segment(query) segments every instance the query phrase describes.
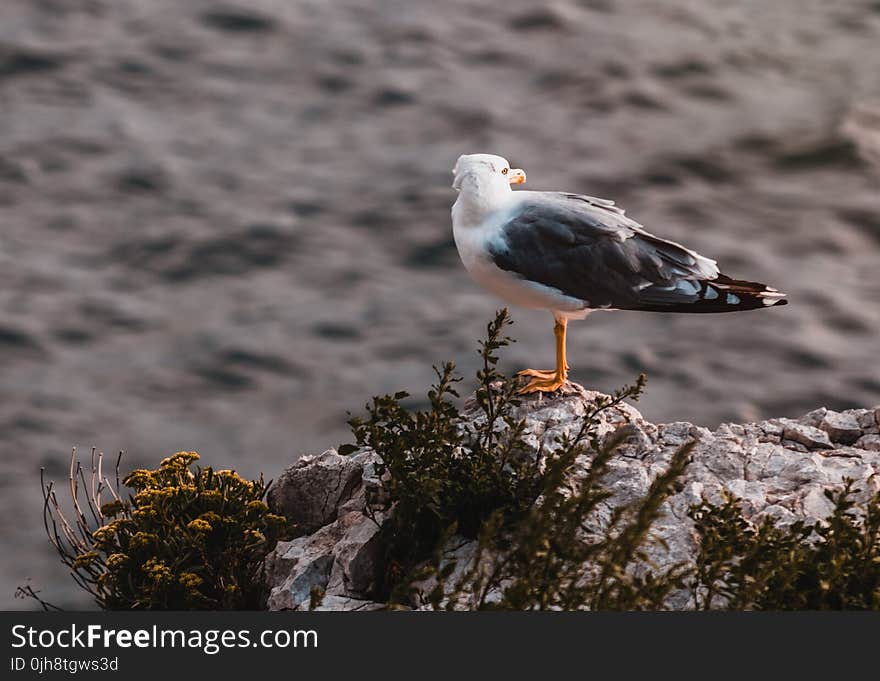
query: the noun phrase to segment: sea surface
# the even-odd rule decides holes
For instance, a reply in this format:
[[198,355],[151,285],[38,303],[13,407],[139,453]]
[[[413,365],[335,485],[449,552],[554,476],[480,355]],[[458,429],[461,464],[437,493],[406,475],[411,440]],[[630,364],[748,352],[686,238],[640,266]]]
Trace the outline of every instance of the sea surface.
[[[0,608],[31,608],[33,603],[13,599],[15,586],[29,584],[59,606],[87,604],[50,550],[42,530],[39,469],[64,482],[71,448],[125,451],[123,469],[152,464],[176,450],[198,450],[205,464],[271,478],[300,455],[347,442],[346,412],[359,412],[372,394],[404,389],[422,395],[433,377],[431,363],[453,358],[468,378],[477,367],[476,342],[499,303],[472,282],[459,263],[450,232],[451,169],[459,153],[499,153],[529,173],[526,188],[568,190],[614,199],[648,229],[716,258],[727,275],[766,282],[790,294],[786,308],[718,316],[607,312],[570,326],[569,355],[575,381],[608,392],[645,371],[650,383],[639,407],[651,421],[690,421],[708,425],[880,403],[880,3],[866,1],[579,0],[535,1],[308,0],[3,0],[0,7]],[[506,371],[553,363],[552,320],[545,312],[514,310],[516,342],[502,358]]]

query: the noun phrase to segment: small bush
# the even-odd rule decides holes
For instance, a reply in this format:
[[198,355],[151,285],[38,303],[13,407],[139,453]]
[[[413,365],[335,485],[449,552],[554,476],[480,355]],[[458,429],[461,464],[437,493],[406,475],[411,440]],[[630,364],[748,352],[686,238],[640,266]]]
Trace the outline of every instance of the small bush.
[[[438,541],[454,525],[463,536],[476,538],[485,519],[500,508],[511,516],[522,510],[539,492],[539,458],[525,456],[516,435],[522,427],[511,419],[506,407],[513,403],[514,384],[501,384],[496,368],[496,350],[511,342],[501,331],[510,323],[505,309],[488,327],[488,339],[480,345],[484,368],[478,373],[477,401],[486,419],[475,432],[450,398],[458,396],[454,385],[461,380],[454,376],[454,365],[450,362],[435,370],[439,379],[428,393],[429,410],[410,411],[400,403],[410,395],[404,392],[373,398],[366,419],[352,418],[349,422],[358,447],[370,447],[381,458],[376,471],[384,480],[384,495],[395,508],[392,517],[384,523],[381,535],[385,553],[384,595],[409,576],[409,571],[432,554]],[[514,436],[501,436],[501,423],[513,430]]]
[[[65,516],[57,500],[53,483],[44,484],[44,513],[47,535],[79,585],[93,595],[98,604],[104,609],[259,609],[264,607],[265,585],[262,571],[263,559],[278,540],[286,536],[287,520],[270,512],[263,499],[268,485],[261,479],[247,482],[233,471],[191,467],[199,457],[195,452],[179,452],[161,462],[156,470],[135,470],[122,481],[134,492],[125,500],[115,490],[101,471],[101,457],[93,451],[90,481],[74,455],[71,462],[70,493],[73,505],[72,522]],[[112,497],[106,503],[101,499],[105,491]]]
[[[607,523],[599,523],[597,514],[611,494],[601,483],[621,438],[613,438],[597,450],[585,478],[572,481],[570,473],[575,458],[586,450],[578,436],[560,442],[560,449],[548,457],[541,496],[522,517],[512,524],[505,523],[501,514],[495,513],[483,526],[474,560],[448,595],[437,589],[428,597],[435,608],[445,604],[448,609],[466,601],[478,609],[553,610],[658,610],[675,590],[683,588],[689,571],[679,564],[658,572],[652,569],[645,549],[652,540],[650,533],[662,505],[688,463],[692,444],[676,450],[667,470],[655,479],[646,495],[635,504],[617,508]],[[455,567],[445,566],[435,557],[432,566],[437,577],[449,572]]]
[[[596,436],[600,413],[628,399],[637,399],[644,387],[644,378],[607,398],[600,398],[590,407],[577,434],[534,452],[524,441],[525,422],[514,417],[519,381],[506,379],[497,369],[497,351],[512,342],[503,332],[511,322],[505,309],[487,327],[487,339],[480,344],[482,367],[477,374],[476,404],[480,414],[477,419],[464,417],[451,399],[458,396],[452,362],[435,369],[439,380],[428,393],[430,409],[412,412],[400,404],[406,393],[376,397],[367,408],[367,418],[350,419],[357,447],[371,447],[381,459],[376,471],[385,479],[383,496],[394,512],[381,528],[385,570],[381,596],[394,604],[409,604],[418,598],[416,584],[431,576],[447,577],[455,566],[439,564],[442,547],[453,533],[479,540],[479,555],[505,556],[490,568],[468,573],[456,590],[472,594],[477,607],[532,609],[592,607],[645,608],[655,605],[678,584],[680,575],[676,569],[662,576],[634,577],[633,564],[644,556],[643,545],[675,478],[685,469],[689,448],[678,451],[667,474],[659,478],[639,508],[620,510],[604,538],[588,543],[583,541],[583,526],[610,495],[600,483],[617,443],[601,447]],[[571,474],[577,457],[589,451],[599,452],[585,481],[573,482]],[[428,598],[435,606],[456,601],[456,594],[443,594],[440,581]],[[598,571],[598,580],[585,585],[583,576],[586,564]],[[489,599],[504,586],[501,603]]]
[[692,585],[696,607],[700,609],[763,610],[880,610],[880,493],[874,495],[866,504],[855,504],[853,482],[848,480],[841,491],[826,490],[825,495],[835,505],[832,513],[822,521],[813,523],[798,521],[786,527],[779,527],[769,518],[756,525],[743,518],[740,500],[728,495],[719,506],[704,502],[689,511],[701,539]]

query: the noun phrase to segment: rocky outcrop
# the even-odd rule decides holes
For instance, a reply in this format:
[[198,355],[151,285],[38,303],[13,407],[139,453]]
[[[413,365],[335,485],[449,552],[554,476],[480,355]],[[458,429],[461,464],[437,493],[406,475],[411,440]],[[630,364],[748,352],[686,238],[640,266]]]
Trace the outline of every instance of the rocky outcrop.
[[370,602],[368,596],[375,586],[378,561],[376,536],[382,521],[382,513],[365,515],[367,494],[374,500],[380,492],[380,483],[373,471],[374,453],[366,451],[350,456],[341,456],[333,449],[318,456],[304,456],[285,471],[268,492],[269,504],[295,523],[306,534],[291,541],[279,543],[267,559],[266,569],[271,589],[268,603],[270,610],[297,609],[310,606],[313,588],[325,592],[321,608],[345,610],[373,609],[381,606]]
[[[880,407],[833,412],[821,407],[798,419],[779,418],[752,424],[724,424],[714,431],[685,422],[654,424],[646,421],[634,407],[623,405],[602,413],[598,434],[604,438],[624,427],[626,437],[605,478],[606,488],[613,492],[608,509],[642,498],[655,476],[666,468],[674,450],[695,439],[692,462],[655,526],[656,541],[651,544],[647,557],[660,569],[693,558],[696,546],[688,508],[704,498],[718,502],[724,489],[741,498],[746,516],[757,521],[766,516],[783,525],[800,518],[823,519],[832,509],[823,491],[840,485],[847,477],[856,481],[862,500],[880,489]],[[380,514],[365,515],[366,500],[382,489],[374,471],[375,453],[366,450],[345,457],[330,449],[319,456],[305,456],[287,469],[270,491],[270,504],[298,524],[306,534],[277,546],[266,563],[271,591],[268,603],[270,610],[308,608],[313,588],[325,593],[320,608],[334,610],[363,610],[383,607],[372,600],[379,567],[377,534],[384,517]],[[551,449],[557,436],[577,432],[589,404],[599,395],[569,383],[561,394],[523,399],[516,415],[526,420],[529,447]],[[446,552],[458,560],[459,568],[473,555],[474,544],[458,536],[451,541]],[[682,592],[669,603],[671,608],[688,609],[688,595]],[[590,457],[579,459],[576,475],[586,472]],[[472,406],[464,410],[469,419],[480,418]]]

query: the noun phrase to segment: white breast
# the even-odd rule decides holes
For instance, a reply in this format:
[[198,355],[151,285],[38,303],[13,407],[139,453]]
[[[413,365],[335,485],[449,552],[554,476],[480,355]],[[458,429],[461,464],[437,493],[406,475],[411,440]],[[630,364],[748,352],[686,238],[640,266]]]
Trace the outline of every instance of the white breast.
[[472,278],[485,288],[507,302],[532,309],[546,309],[570,316],[584,316],[584,301],[565,295],[557,289],[523,279],[511,272],[497,268],[488,254],[488,246],[492,244],[501,245],[501,227],[509,221],[518,204],[516,193],[511,193],[511,201],[498,210],[488,214],[480,221],[474,221],[474,216],[460,195],[453,207],[452,216],[454,239],[462,262]]

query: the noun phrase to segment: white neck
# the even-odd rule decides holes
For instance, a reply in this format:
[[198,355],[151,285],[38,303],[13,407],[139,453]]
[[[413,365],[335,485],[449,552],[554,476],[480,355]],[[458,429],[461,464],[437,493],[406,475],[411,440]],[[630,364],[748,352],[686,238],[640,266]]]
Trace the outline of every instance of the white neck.
[[472,176],[463,182],[457,199],[453,206],[453,221],[462,226],[475,226],[480,224],[491,214],[506,207],[514,195],[508,183],[494,182],[481,182],[479,178]]

